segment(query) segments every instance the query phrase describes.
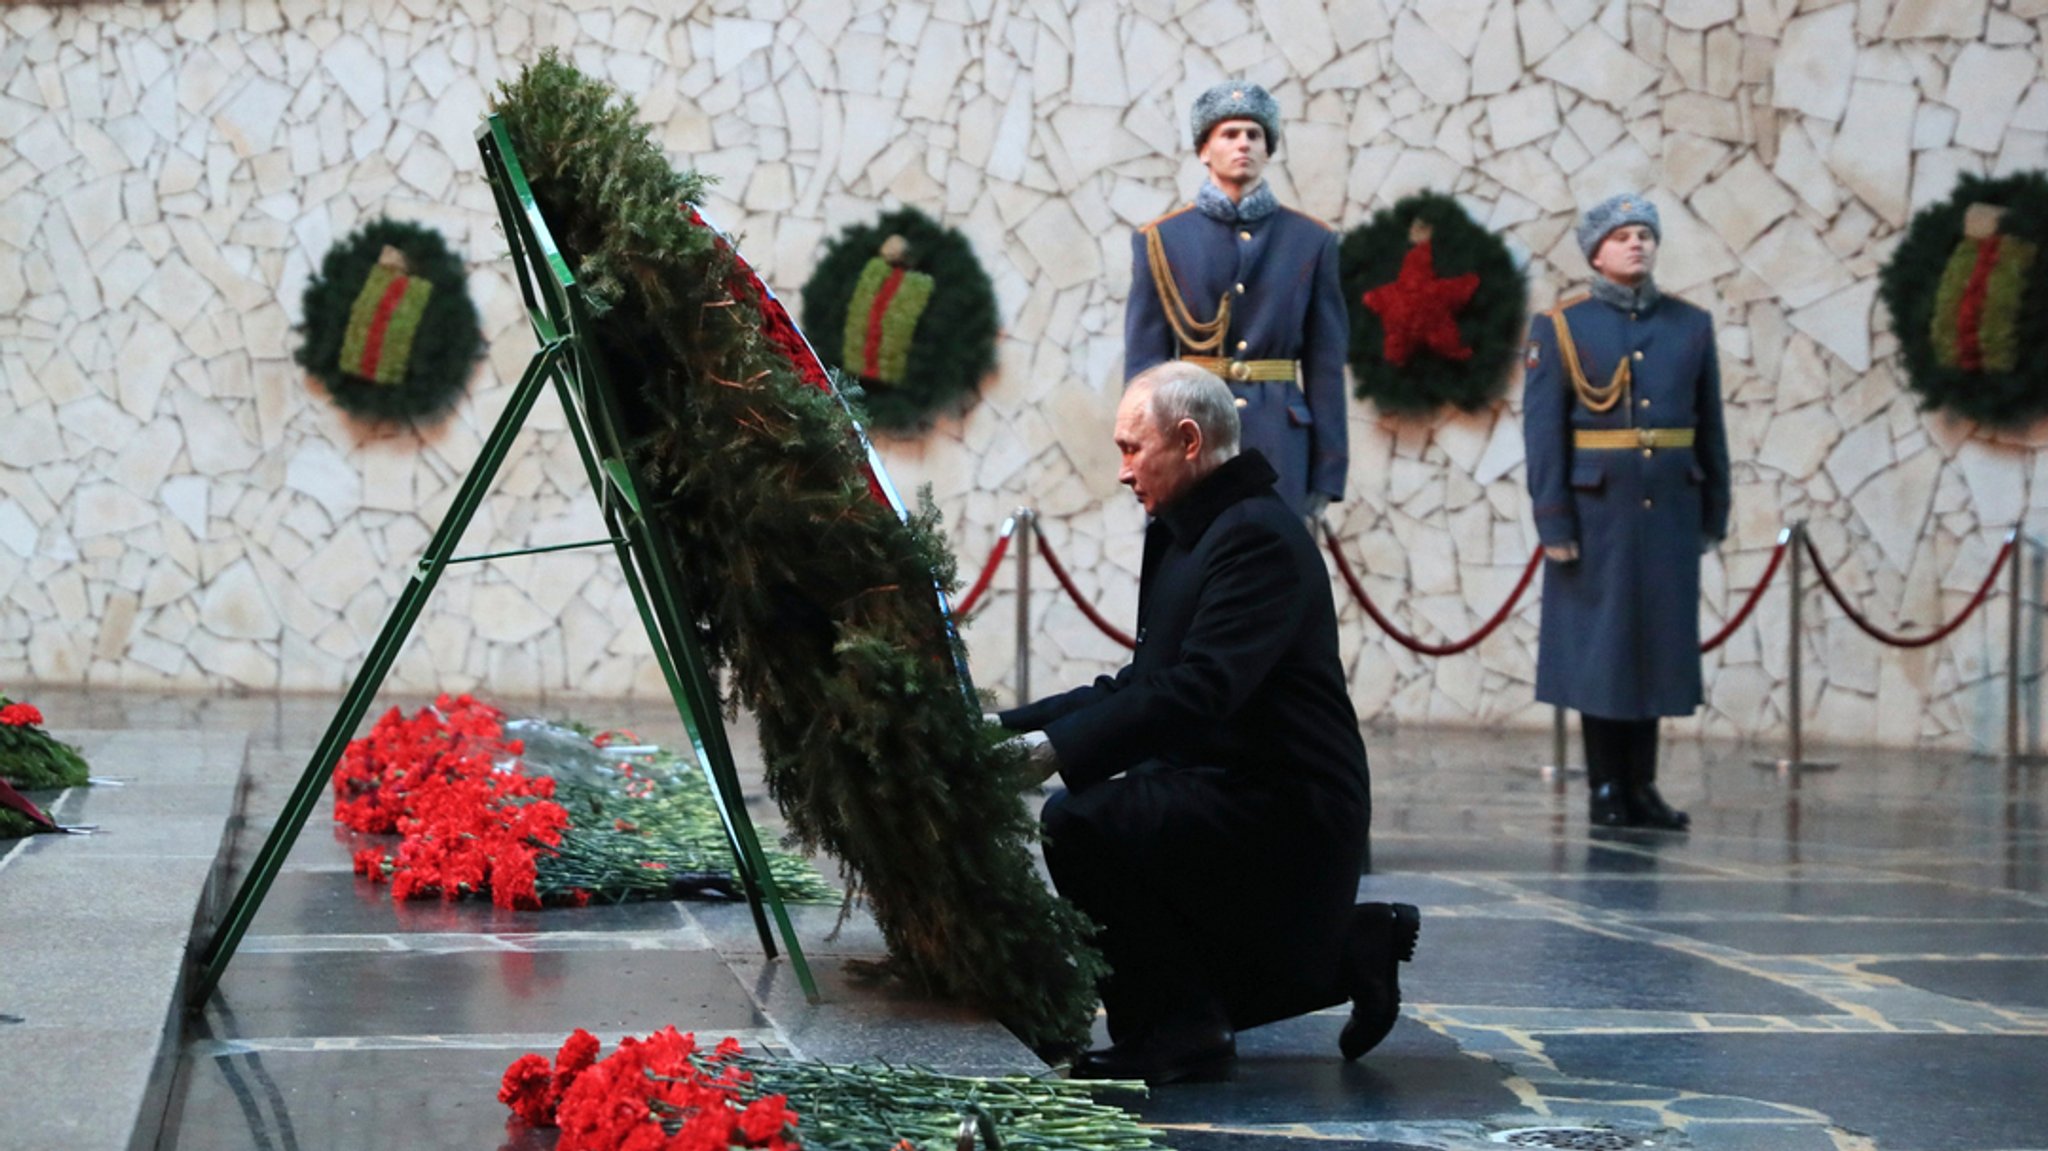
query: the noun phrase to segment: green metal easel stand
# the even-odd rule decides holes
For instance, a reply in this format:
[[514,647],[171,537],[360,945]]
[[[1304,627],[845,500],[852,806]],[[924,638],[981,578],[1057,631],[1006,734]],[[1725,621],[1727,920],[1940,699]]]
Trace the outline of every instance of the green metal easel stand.
[[[765,954],[775,959],[778,932],[803,991],[815,1002],[818,991],[747,810],[719,706],[717,689],[683,607],[683,582],[668,537],[657,522],[641,514],[639,477],[627,451],[631,430],[622,426],[619,402],[598,355],[585,344],[587,314],[583,298],[540,213],[502,121],[492,115],[477,136],[533,329],[540,345],[409,581],[276,823],[199,958],[200,969],[189,990],[195,1009],[211,995],[406,639],[444,570],[455,564],[607,544],[613,547],[701,769],[710,784]],[[553,383],[607,526],[608,539],[463,557],[453,554],[544,386]]]

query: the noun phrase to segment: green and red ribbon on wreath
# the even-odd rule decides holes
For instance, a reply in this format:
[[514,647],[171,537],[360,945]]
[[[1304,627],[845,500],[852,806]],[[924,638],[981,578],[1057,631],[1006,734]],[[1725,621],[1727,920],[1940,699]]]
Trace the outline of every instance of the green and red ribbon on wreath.
[[2017,365],[2019,354],[2018,323],[2031,269],[2039,254],[2039,245],[1998,231],[2005,209],[1978,203],[1965,211],[1964,233],[1944,270],[1936,294],[1930,334],[1938,361],[1944,366],[1972,372],[2009,372]]
[[432,282],[410,275],[403,253],[387,244],[352,305],[340,357],[340,369],[347,374],[388,387],[405,380],[415,338],[433,291]]

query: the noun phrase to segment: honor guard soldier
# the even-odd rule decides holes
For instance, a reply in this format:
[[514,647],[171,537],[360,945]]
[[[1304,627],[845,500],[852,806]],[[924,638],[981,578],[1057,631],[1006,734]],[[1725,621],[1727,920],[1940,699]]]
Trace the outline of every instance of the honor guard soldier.
[[1245,447],[1260,451],[1280,475],[1277,489],[1290,506],[1315,522],[1328,502],[1341,498],[1349,462],[1344,370],[1348,346],[1348,320],[1341,294],[1336,236],[1327,225],[1278,204],[1262,173],[1281,136],[1278,105],[1265,88],[1235,80],[1206,90],[1192,106],[1192,137],[1208,176],[1193,204],[1145,225],[1133,237],[1133,275],[1126,319],[1125,380],[1165,360],[1188,359],[1226,379],[1239,410]]
[[1652,275],[1661,231],[1655,205],[1633,193],[1614,196],[1584,214],[1575,235],[1595,273],[1589,293],[1570,298],[1533,320],[1525,357],[1524,421],[1527,479],[1545,562],[1536,699],[1581,712],[1593,825],[1684,830],[1690,817],[1666,804],[1655,787],[1659,717],[1691,714],[1703,700],[1698,617],[1700,557],[1724,538],[1730,510],[1730,478],[1714,331],[1705,310],[1659,292]]

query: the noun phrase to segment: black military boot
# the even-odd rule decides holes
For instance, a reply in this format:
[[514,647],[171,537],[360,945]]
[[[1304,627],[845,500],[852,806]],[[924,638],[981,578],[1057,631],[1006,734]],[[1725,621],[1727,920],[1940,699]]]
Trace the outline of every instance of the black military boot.
[[1340,1053],[1346,1061],[1357,1059],[1378,1045],[1398,1021],[1400,1001],[1398,964],[1412,960],[1419,929],[1419,909],[1406,903],[1368,903],[1355,906],[1346,933],[1342,969],[1346,992],[1353,1001],[1353,1009],[1339,1036]]
[[1631,733],[1629,753],[1625,769],[1627,773],[1626,802],[1633,826],[1660,830],[1681,831],[1689,830],[1690,815],[1668,805],[1656,788],[1658,742],[1656,721],[1650,720]]

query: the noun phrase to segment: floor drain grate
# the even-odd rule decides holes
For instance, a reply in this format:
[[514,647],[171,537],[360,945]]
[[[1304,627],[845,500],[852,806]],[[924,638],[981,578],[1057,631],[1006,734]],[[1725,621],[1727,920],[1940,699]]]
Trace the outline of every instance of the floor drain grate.
[[1581,1127],[1552,1127],[1548,1128],[1527,1128],[1498,1132],[1492,1137],[1495,1142],[1520,1147],[1562,1149],[1566,1151],[1632,1151],[1642,1145],[1636,1138],[1609,1130]]

